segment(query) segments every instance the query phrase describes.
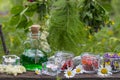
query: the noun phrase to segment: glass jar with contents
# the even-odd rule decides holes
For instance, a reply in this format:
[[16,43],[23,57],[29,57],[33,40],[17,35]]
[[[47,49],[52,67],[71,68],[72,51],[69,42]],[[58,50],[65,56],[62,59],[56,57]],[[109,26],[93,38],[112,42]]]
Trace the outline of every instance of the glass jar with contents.
[[56,64],[55,65],[55,61],[48,61],[44,63],[42,64],[44,64],[43,68],[45,69],[42,70],[42,74],[50,75],[51,76],[55,76],[59,74],[60,72],[60,66]]
[[100,65],[100,56],[99,55],[95,55],[88,53],[84,53],[81,58],[81,62],[84,70],[86,74],[87,73],[93,73],[97,72],[98,69]]
[[115,73],[120,71],[120,56],[119,55],[115,53],[114,53],[109,52],[105,53],[103,57],[104,61],[104,66],[108,66],[107,65],[111,66],[112,72]]
[[20,58],[18,56],[14,55],[6,55],[2,57],[2,64],[5,65],[20,65]]
[[72,60],[74,56],[73,54],[68,52],[62,51],[58,51],[55,55],[55,63],[61,66],[61,70],[64,70],[68,68],[68,67],[72,67],[73,68],[74,67],[73,62],[73,60]]

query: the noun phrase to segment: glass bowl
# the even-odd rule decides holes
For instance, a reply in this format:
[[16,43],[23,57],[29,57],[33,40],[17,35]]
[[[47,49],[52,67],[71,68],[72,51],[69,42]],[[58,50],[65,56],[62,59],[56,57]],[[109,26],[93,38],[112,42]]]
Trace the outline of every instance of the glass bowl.
[[48,61],[44,63],[43,63],[42,67],[43,65],[42,72],[42,73],[47,75],[54,76],[58,75],[60,72],[60,66],[56,65],[54,61]]
[[5,65],[20,65],[20,58],[18,56],[14,55],[4,55],[2,58],[2,64]]
[[96,73],[100,65],[100,56],[99,55],[95,55],[88,53],[83,53],[82,57],[81,58],[81,63],[83,67],[85,73]]
[[73,67],[74,65],[73,64],[73,60],[72,60],[74,56],[72,53],[62,51],[58,51],[55,55],[55,64],[59,64],[57,65],[61,66],[61,70],[63,71],[69,67]]
[[108,52],[103,55],[104,65],[108,65],[111,66],[113,74],[114,73],[119,72],[120,70],[120,56],[118,54],[110,52]]

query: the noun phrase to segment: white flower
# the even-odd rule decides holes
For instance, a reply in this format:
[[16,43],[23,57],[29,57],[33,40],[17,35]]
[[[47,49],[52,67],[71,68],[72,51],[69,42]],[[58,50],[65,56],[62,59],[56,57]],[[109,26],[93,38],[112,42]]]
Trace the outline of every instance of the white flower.
[[14,65],[14,69],[17,73],[21,73],[26,72],[26,70],[23,66],[19,65],[15,66]]
[[17,75],[16,71],[15,73],[13,73],[14,76],[18,76]]
[[49,46],[49,44],[45,41],[41,41],[40,45],[43,47],[45,44],[45,46]]
[[9,74],[14,74],[12,75],[17,76],[18,72],[16,69],[10,72],[12,73]]
[[81,66],[83,65],[79,65],[75,67],[77,68],[74,69],[74,72],[77,74],[85,72],[84,71],[83,67]]
[[18,71],[21,73],[26,72],[26,70],[24,66],[18,65],[16,66]]
[[41,47],[43,51],[48,52],[52,51],[51,50],[50,47],[48,43],[44,41],[41,41],[40,45],[41,43],[40,47]]
[[1,67],[3,68],[0,68],[0,72],[3,73],[4,72],[8,74],[14,74],[12,75],[17,76],[18,73],[22,73],[27,71],[26,70],[23,66],[19,65],[15,66],[11,65],[4,65],[6,66],[2,65],[3,66],[0,66]]
[[26,72],[26,70],[24,66],[19,66],[19,67],[22,72]]
[[0,64],[0,73],[4,73],[5,71],[5,66]]
[[70,68],[69,68],[66,70],[65,70],[64,74],[65,72],[64,76],[67,78],[71,78],[75,76],[75,75],[74,71]]
[[50,52],[51,50],[49,46],[44,46],[43,45],[42,50],[46,52]]
[[49,34],[47,31],[43,31],[40,37],[41,40],[45,40],[46,42],[46,39]]
[[102,66],[98,69],[98,73],[97,74],[101,76],[107,76],[112,75],[111,68],[110,66],[106,66],[104,67]]
[[43,40],[47,41],[46,40],[46,36],[45,35],[41,35],[40,39]]

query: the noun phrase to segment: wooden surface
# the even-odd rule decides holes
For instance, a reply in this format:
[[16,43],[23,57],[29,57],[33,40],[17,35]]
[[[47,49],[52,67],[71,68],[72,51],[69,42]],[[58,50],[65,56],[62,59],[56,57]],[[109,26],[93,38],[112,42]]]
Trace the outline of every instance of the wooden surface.
[[[27,72],[23,74],[20,74],[17,76],[8,75],[4,74],[1,73],[0,76],[0,80],[56,80],[56,76],[52,76],[44,75],[40,76],[42,75],[37,75],[33,72]],[[62,73],[58,75],[61,79],[62,80],[120,80],[120,73],[117,73],[112,75],[108,77],[103,77],[99,76],[96,74],[81,74],[77,75],[73,78],[68,79],[63,76],[65,74]]]

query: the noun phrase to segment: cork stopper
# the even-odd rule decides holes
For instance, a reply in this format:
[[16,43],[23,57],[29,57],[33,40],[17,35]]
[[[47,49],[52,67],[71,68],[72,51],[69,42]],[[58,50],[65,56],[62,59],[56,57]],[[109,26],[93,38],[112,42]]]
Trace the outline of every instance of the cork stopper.
[[41,25],[33,25],[32,24],[31,29],[32,34],[37,34],[39,32],[40,26]]
[[38,35],[40,27],[40,25],[32,25],[30,29],[32,33],[32,38],[34,39],[38,39],[39,35]]

